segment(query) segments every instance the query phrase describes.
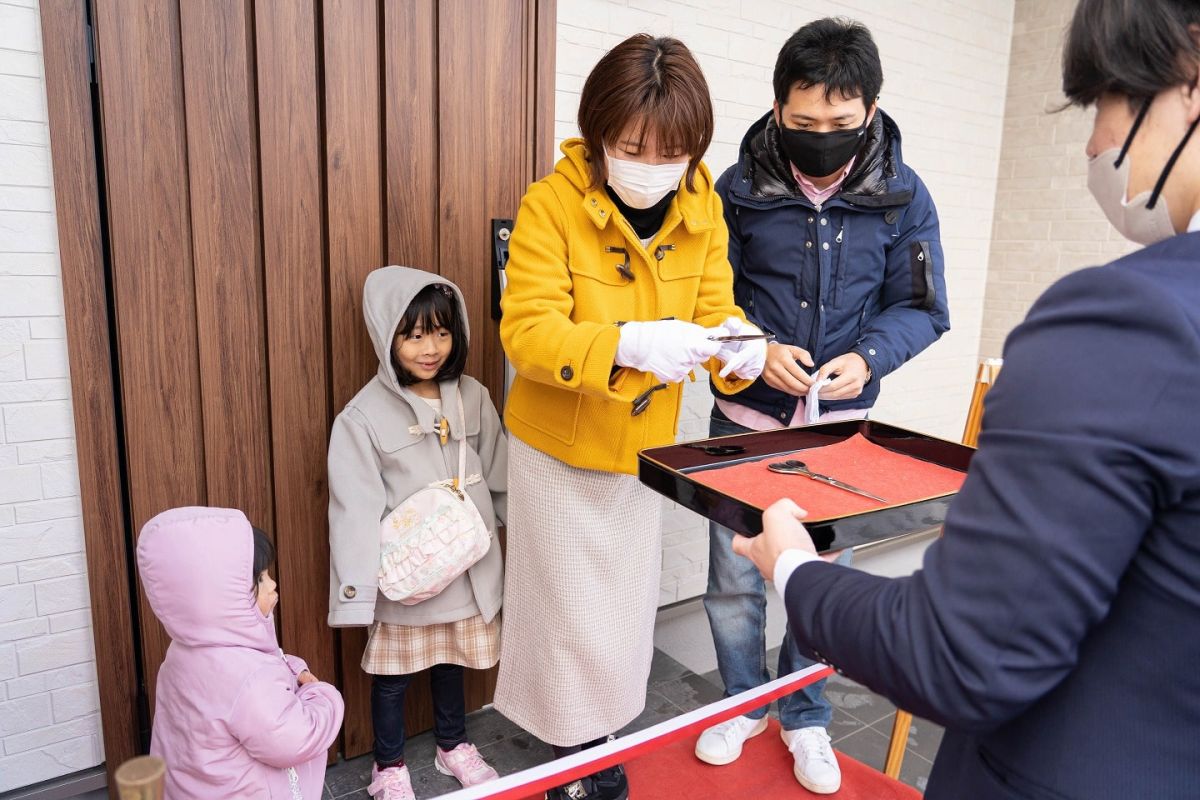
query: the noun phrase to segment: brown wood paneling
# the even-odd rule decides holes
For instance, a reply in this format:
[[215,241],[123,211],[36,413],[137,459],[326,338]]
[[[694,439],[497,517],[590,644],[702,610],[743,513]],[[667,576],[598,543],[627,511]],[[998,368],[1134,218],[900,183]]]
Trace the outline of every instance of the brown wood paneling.
[[62,274],[76,441],[93,632],[105,646],[95,648],[97,673],[104,677],[98,684],[104,750],[111,784],[114,767],[137,754],[138,742],[136,654],[127,568],[128,530],[122,501],[106,280],[104,271],[92,109],[89,82],[88,45],[84,14],[74,0],[45,0],[40,4],[57,217],[70,223],[59,227],[58,247]]
[[383,169],[381,146],[379,22],[375,4],[349,0],[324,0],[326,167],[334,413],[338,411],[375,372],[377,361],[364,324],[362,312],[362,290],[366,274],[384,264]]
[[[531,177],[533,155],[529,89],[533,56],[529,51],[534,10],[526,0],[507,0],[480,4],[465,0],[441,0],[439,7],[439,89],[440,239],[440,272],[460,286],[468,302],[472,335],[467,372],[485,383],[497,404],[503,398],[503,355],[496,322],[491,318],[491,218],[513,218]],[[467,708],[476,708],[492,700],[496,669],[469,675],[466,686]]]
[[439,7],[439,119],[440,209],[440,273],[460,286],[468,302],[472,336],[467,372],[482,381],[496,399],[503,396],[503,355],[498,336],[498,326],[490,316],[491,278],[491,218],[513,218],[532,172],[526,74],[528,29],[532,24],[526,0],[498,0],[482,4],[467,0],[441,0]]
[[[366,274],[384,263],[384,204],[380,96],[379,21],[376,4],[351,0],[325,0],[323,7],[327,208],[329,247],[330,337],[333,410],[336,414],[375,372],[377,361],[363,322],[362,292]],[[342,690],[347,703],[342,752],[348,758],[370,751],[372,741],[369,706],[369,680],[359,666],[366,639],[364,628],[341,631]]]
[[258,173],[250,10],[246,1],[190,0],[179,5],[185,104],[192,238],[208,505],[241,509],[252,523],[273,533],[272,487],[263,286],[258,194]]
[[438,272],[438,223],[437,14],[434,0],[386,0],[383,8],[384,22],[383,55],[384,64],[387,215],[387,262]]
[[[231,504],[276,534],[284,643],[325,678],[339,678],[348,705],[344,753],[354,756],[370,749],[369,681],[358,667],[366,632],[357,629],[335,637],[325,625],[327,568],[325,455],[329,420],[374,373],[377,363],[362,321],[361,292],[366,273],[389,261],[438,270],[464,288],[474,336],[468,372],[484,381],[500,401],[502,355],[490,310],[490,218],[512,216],[528,183],[551,166],[554,0],[334,0],[96,3],[101,118],[87,119],[86,51],[79,3],[47,0],[43,3],[65,285],[96,639],[115,646],[98,649],[109,760],[125,756],[136,734],[133,610],[121,574],[131,533],[165,508],[191,504]],[[106,189],[112,306],[106,308],[95,165],[89,161],[89,123],[100,129]],[[151,692],[168,639],[139,592],[142,666]],[[428,728],[432,719],[427,677],[414,681],[406,715],[410,733]],[[469,709],[490,701],[495,674],[468,675]],[[127,488],[129,533],[122,530],[121,479]],[[114,398],[109,348],[117,354],[119,396]],[[107,342],[108,309],[115,320],[116,342]],[[126,427],[115,430],[118,406]],[[128,471],[119,475],[122,446]]]
[[534,41],[532,47],[535,68],[531,70],[534,83],[529,94],[533,101],[534,136],[533,173],[530,177],[530,181],[539,179],[552,171],[556,160],[554,109],[556,77],[557,0],[529,0],[536,5]]
[[[130,504],[135,531],[151,517],[170,507],[205,504],[206,495],[194,285],[190,241],[178,7],[172,0],[147,0],[136,5],[97,3],[96,31],[100,50],[100,87],[110,242],[118,336]],[[146,602],[139,583],[144,675],[150,695],[169,640]]]
[[262,211],[273,460],[282,643],[286,650],[304,658],[315,675],[330,682],[337,680],[333,633],[326,625],[328,570],[326,455],[329,413],[323,218],[316,15],[314,0],[258,3],[255,11],[258,105],[261,148]]

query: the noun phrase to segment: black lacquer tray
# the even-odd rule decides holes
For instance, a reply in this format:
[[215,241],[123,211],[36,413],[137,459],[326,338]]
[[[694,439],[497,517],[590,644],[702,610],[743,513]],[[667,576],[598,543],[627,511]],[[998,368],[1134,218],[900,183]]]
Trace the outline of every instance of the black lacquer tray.
[[[647,449],[639,452],[639,477],[642,483],[681,505],[735,531],[754,536],[762,531],[762,508],[694,480],[690,476],[699,471],[769,458],[803,449],[826,446],[860,434],[874,444],[905,455],[965,473],[975,448],[873,420],[854,420],[720,437]],[[819,551],[858,547],[934,528],[943,523],[954,493],[806,523]],[[744,448],[744,452],[727,455],[713,455],[689,445],[732,446]]]

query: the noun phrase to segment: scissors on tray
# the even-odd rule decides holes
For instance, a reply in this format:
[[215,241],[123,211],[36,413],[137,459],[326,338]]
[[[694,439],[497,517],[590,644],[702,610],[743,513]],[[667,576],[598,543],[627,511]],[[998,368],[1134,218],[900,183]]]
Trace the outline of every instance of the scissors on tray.
[[808,469],[804,462],[794,459],[790,459],[785,461],[770,463],[767,468],[774,473],[801,475],[825,484],[881,502],[887,502],[885,499],[826,475],[815,473]]

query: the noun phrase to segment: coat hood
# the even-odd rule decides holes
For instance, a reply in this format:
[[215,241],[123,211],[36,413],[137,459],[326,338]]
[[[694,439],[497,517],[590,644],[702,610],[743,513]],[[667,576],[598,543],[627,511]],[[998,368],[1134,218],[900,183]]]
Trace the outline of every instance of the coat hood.
[[[869,207],[880,207],[906,204],[913,198],[913,186],[901,166],[900,131],[895,122],[882,109],[878,108],[867,130],[865,143],[857,155],[853,169],[846,179],[838,196],[852,204]],[[748,129],[741,143],[739,163],[743,176],[749,180],[748,195],[752,198],[798,197],[802,195],[780,145],[780,133],[773,112],[768,112]]]
[[241,646],[271,653],[279,652],[272,614],[264,617],[257,608],[253,575],[253,536],[251,524],[239,510],[202,507],[170,509],[152,518],[142,529],[137,542],[138,571],[150,605],[174,642],[193,647],[214,646]]
[[[435,284],[448,287],[457,302],[464,332],[469,344],[470,330],[465,300],[457,285],[436,274],[423,270],[399,266],[388,266],[374,270],[368,275],[364,287],[364,317],[379,363],[377,378],[387,390],[399,397],[411,407],[421,430],[427,433],[436,432],[437,416],[430,405],[419,398],[410,388],[400,384],[391,361],[391,347],[400,324],[409,306],[418,293],[427,286]],[[440,382],[441,399],[446,410],[452,438],[461,439],[465,434],[456,413],[451,412],[456,394],[457,380]]]
[[572,186],[582,192],[587,192],[591,181],[590,156],[585,141],[581,138],[576,137],[565,140],[560,145],[560,150],[564,157],[555,165],[555,172],[565,177]]
[[378,375],[387,386],[397,393],[404,394],[405,390],[397,379],[391,360],[391,347],[403,316],[417,294],[427,286],[435,284],[448,286],[457,302],[466,335],[469,341],[469,321],[464,297],[456,285],[436,274],[423,270],[399,266],[388,266],[374,270],[368,275],[364,287],[364,317],[379,363]]

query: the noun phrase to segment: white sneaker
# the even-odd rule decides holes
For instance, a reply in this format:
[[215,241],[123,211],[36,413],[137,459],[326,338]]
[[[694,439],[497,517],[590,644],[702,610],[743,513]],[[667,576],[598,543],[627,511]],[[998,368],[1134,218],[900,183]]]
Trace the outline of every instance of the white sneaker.
[[714,765],[726,765],[740,758],[745,741],[764,732],[769,724],[767,716],[757,720],[743,716],[739,716],[705,730],[698,739],[695,750],[696,757],[702,761]]
[[799,783],[811,792],[818,794],[832,794],[839,790],[841,782],[840,768],[830,743],[830,738],[825,728],[815,727],[807,727],[799,729],[782,731],[782,738],[794,758],[794,774]]

